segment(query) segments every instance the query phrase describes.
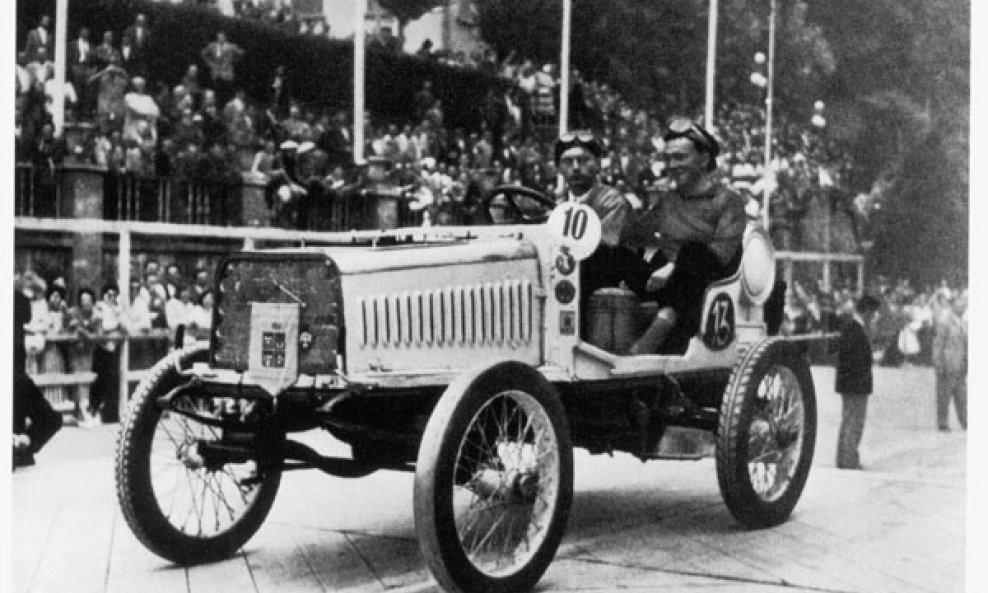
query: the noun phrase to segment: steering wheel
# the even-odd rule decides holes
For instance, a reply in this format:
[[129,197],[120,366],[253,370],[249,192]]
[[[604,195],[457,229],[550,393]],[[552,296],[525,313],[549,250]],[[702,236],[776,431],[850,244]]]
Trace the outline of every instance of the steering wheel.
[[[493,188],[482,201],[482,209],[485,220],[491,224],[540,224],[546,222],[551,212],[556,206],[555,200],[541,192],[527,187],[515,185],[500,185]],[[503,196],[503,203],[506,207],[498,216],[494,215],[493,208],[500,208],[501,204],[495,204],[495,200]],[[522,207],[522,198],[527,207]]]

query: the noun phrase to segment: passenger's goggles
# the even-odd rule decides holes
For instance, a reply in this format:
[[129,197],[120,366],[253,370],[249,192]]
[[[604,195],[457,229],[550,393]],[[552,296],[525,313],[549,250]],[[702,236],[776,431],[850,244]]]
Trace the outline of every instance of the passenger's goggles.
[[668,131],[665,137],[666,141],[677,138],[687,138],[694,142],[700,150],[710,152],[712,148],[711,140],[708,137],[693,121],[684,117],[675,117],[670,120],[668,124]]

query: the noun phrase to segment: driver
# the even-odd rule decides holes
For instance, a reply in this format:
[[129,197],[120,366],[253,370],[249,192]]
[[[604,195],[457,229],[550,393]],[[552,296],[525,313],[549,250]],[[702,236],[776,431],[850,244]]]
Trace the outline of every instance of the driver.
[[585,204],[594,210],[601,222],[601,244],[612,248],[618,245],[621,232],[632,213],[632,206],[624,196],[616,189],[600,182],[599,177],[600,168],[599,161],[603,151],[602,147],[590,131],[580,131],[563,134],[554,146],[554,154],[556,165],[564,180],[567,200]]
[[708,284],[733,273],[739,265],[746,220],[744,199],[723,181],[717,170],[718,143],[710,133],[685,117],[673,117],[664,138],[665,188],[657,203],[626,228],[621,240],[631,247],[655,252],[650,267],[655,270],[647,279],[646,291],[657,292],[658,312],[645,333],[631,348],[631,355],[656,353],[679,321],[682,328],[694,329],[699,322],[700,302]]
[[[599,178],[600,169],[599,160],[603,152],[602,147],[590,131],[578,131],[563,134],[555,144],[554,155],[557,168],[563,177],[566,200],[586,204],[596,213],[601,223],[601,238],[599,246],[592,255],[581,264],[581,311],[588,311],[587,305],[593,292],[602,287],[616,287],[630,279],[647,277],[647,270],[639,255],[621,243],[622,232],[633,216],[633,209],[629,201],[616,189],[602,183]],[[588,320],[589,315],[582,315],[584,321]]]

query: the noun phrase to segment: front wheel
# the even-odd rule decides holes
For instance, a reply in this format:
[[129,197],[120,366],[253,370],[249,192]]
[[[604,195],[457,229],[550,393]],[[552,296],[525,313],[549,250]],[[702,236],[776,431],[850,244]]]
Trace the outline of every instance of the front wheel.
[[438,583],[448,591],[523,592],[533,587],[548,567],[563,535],[572,498],[573,464],[571,443],[564,409],[552,387],[535,371],[523,364],[508,362],[459,379],[448,388],[432,414],[424,434],[417,461],[414,494],[415,522],[421,550]]
[[795,347],[783,341],[769,339],[755,345],[741,356],[729,381],[719,415],[716,461],[718,480],[723,499],[733,516],[749,528],[769,527],[786,521],[797,503],[807,479],[814,452],[816,432],[816,399],[811,374],[805,360]]
[[[134,534],[149,550],[166,559],[181,564],[193,564],[224,559],[236,552],[258,529],[270,510],[280,483],[281,471],[278,461],[261,462],[254,459],[235,459],[208,455],[224,444],[224,430],[209,420],[218,419],[216,403],[205,391],[189,383],[190,378],[182,373],[196,361],[206,361],[206,348],[174,352],[156,364],[138,387],[132,399],[130,412],[123,423],[117,444],[116,467],[117,495],[124,517]],[[274,453],[284,437],[275,435],[265,444]],[[175,394],[166,405],[162,400],[170,392]]]

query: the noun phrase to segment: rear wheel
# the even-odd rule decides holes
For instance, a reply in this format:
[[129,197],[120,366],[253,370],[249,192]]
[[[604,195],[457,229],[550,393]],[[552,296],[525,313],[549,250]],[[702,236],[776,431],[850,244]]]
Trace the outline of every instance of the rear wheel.
[[[175,563],[190,564],[220,560],[233,554],[257,531],[270,510],[280,483],[280,459],[264,463],[254,459],[236,459],[210,454],[224,440],[224,430],[219,428],[218,405],[202,390],[189,385],[190,378],[182,374],[193,362],[206,360],[206,349],[196,349],[171,353],[151,369],[149,377],[140,384],[132,399],[130,412],[124,421],[118,441],[116,463],[117,496],[126,521],[137,538],[152,552]],[[266,450],[276,453],[284,435],[273,435],[264,445]],[[161,402],[162,397],[184,384],[184,388],[166,405]]]
[[428,423],[419,453],[415,481],[415,522],[421,550],[437,581],[449,591],[474,591],[515,592],[528,590],[539,580],[551,561],[564,532],[572,496],[572,450],[564,410],[555,392],[536,371],[517,363],[503,363],[470,378],[454,382],[441,399]]
[[787,520],[799,499],[811,466],[816,437],[816,399],[810,371],[802,355],[786,342],[770,339],[757,344],[738,361],[728,385],[720,411],[716,457],[719,486],[726,505],[734,517],[747,527],[757,528],[777,525]]

